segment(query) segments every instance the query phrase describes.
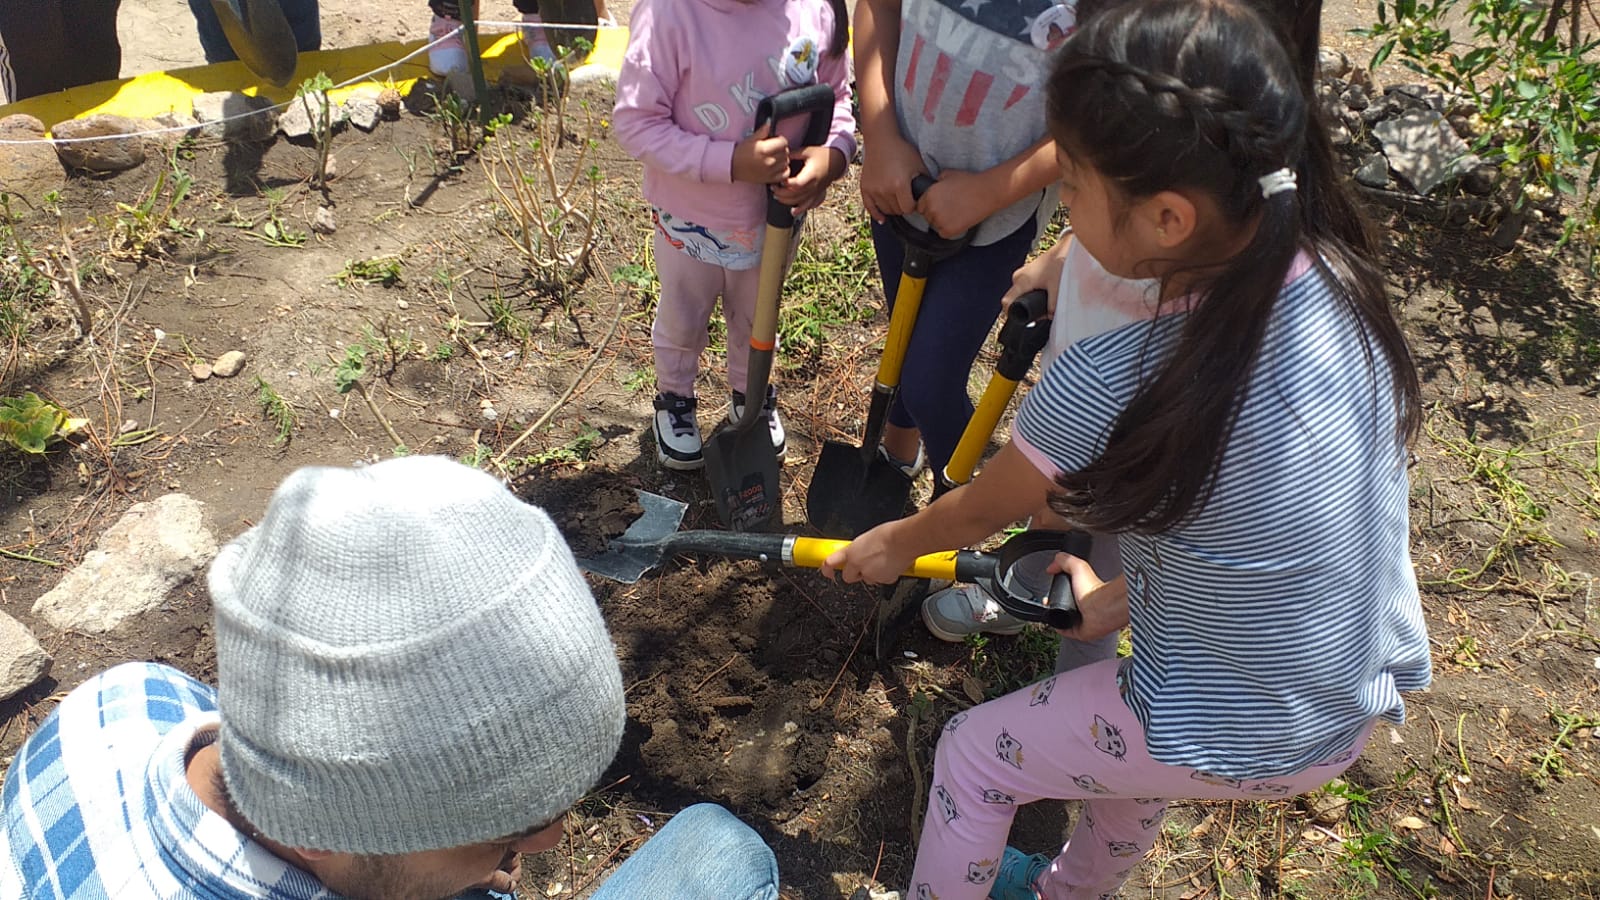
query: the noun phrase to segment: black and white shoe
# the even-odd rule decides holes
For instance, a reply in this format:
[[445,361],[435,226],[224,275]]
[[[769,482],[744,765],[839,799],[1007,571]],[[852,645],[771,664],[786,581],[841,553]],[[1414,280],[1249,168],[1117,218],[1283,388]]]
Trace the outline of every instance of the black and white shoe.
[[653,426],[660,464],[670,469],[687,471],[700,469],[704,467],[703,444],[696,418],[697,398],[661,392],[654,400],[654,415]]
[[[762,411],[767,420],[771,440],[779,460],[785,459],[786,451],[786,435],[780,418],[777,412],[775,387],[769,384],[766,397],[762,407]],[[730,424],[735,424],[743,417],[746,401],[745,393],[733,390],[728,420]]]

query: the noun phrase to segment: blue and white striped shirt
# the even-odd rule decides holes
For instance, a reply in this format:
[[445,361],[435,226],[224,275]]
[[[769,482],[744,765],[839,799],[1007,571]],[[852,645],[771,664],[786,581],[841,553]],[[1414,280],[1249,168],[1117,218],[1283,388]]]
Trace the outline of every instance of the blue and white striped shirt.
[[36,900],[310,900],[335,897],[314,878],[238,832],[224,818],[205,807],[186,781],[186,763],[191,751],[214,740],[218,722],[214,690],[173,669],[149,663],[129,663],[107,670],[71,692],[17,752],[0,793],[0,897]]
[[[1429,648],[1408,543],[1408,486],[1405,451],[1397,442],[1391,377],[1381,355],[1336,298],[1320,270],[1302,265],[1280,294],[1209,501],[1191,521],[1163,534],[1121,534],[1121,557],[1128,584],[1133,646],[1128,704],[1143,724],[1152,758],[1232,778],[1267,778],[1298,772],[1349,747],[1373,718],[1403,722],[1401,691],[1425,689],[1431,681]],[[1115,419],[1177,341],[1185,316],[1176,313],[1078,340],[1052,365],[1021,405],[1013,437],[1020,450],[1048,475],[1081,469],[1099,456]],[[1369,347],[1379,371],[1366,362]]]

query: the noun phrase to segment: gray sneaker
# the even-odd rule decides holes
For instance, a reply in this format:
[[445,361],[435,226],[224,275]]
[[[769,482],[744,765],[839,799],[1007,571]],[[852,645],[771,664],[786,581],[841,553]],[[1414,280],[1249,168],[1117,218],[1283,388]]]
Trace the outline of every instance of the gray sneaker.
[[928,629],[936,637],[947,642],[961,642],[966,636],[980,633],[1004,635],[1014,635],[1023,630],[1027,623],[1008,614],[979,585],[963,584],[944,589],[928,596],[921,606],[921,616]]

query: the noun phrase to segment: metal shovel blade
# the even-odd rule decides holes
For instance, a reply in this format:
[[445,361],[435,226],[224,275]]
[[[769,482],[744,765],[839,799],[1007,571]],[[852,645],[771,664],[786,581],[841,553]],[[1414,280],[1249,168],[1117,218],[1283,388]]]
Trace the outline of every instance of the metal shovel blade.
[[833,537],[853,538],[878,525],[904,516],[910,496],[913,481],[874,451],[870,455],[870,462],[861,447],[830,441],[825,443],[817,462],[807,495],[808,520],[823,533]]
[[227,40],[239,58],[253,73],[280,87],[287,86],[295,73],[298,49],[297,42],[277,0],[210,0]]
[[719,518],[735,531],[758,531],[769,525],[781,511],[779,476],[780,464],[764,417],[757,417],[755,427],[724,426],[705,443],[704,452],[707,477],[712,489]]
[[577,558],[578,568],[596,575],[631,585],[662,561],[667,539],[677,532],[687,508],[685,503],[642,490],[636,492],[643,513],[618,537],[611,541],[606,551],[594,558]]

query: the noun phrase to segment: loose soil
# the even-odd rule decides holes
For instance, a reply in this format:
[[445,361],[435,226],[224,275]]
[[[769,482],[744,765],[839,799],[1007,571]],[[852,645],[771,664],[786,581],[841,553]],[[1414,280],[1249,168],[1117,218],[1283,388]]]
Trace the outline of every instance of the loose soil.
[[[30,626],[56,659],[51,678],[0,707],[0,757],[8,756],[65,692],[101,668],[130,659],[159,660],[212,680],[215,654],[203,578],[173,590],[165,607],[104,636],[57,632],[31,615],[31,606],[130,504],[181,489],[205,502],[210,525],[226,540],[252,524],[276,485],[297,466],[362,464],[391,456],[394,442],[359,393],[338,391],[333,370],[355,342],[370,346],[363,387],[409,451],[504,461],[517,494],[547,509],[580,556],[602,552],[638,513],[637,489],[688,503],[683,528],[719,528],[703,477],[659,469],[648,432],[651,288],[637,165],[597,130],[602,229],[591,274],[564,304],[524,272],[476,158],[452,172],[439,121],[410,113],[372,133],[340,132],[330,197],[339,230],[287,247],[261,241],[270,218],[306,233],[321,196],[306,185],[316,154],[286,140],[252,148],[199,144],[115,178],[72,178],[60,200],[98,317],[93,345],[78,339],[68,304],[46,303],[1,395],[36,389],[94,422],[90,435],[35,462],[0,456],[0,547],[47,563],[0,556],[0,608]],[[1409,700],[1409,724],[1381,730],[1337,798],[1175,806],[1160,845],[1123,894],[1129,897],[1594,897],[1600,886],[1600,766],[1592,737],[1600,714],[1600,613],[1594,604],[1600,477],[1595,461],[1600,308],[1593,283],[1535,248],[1496,254],[1477,232],[1442,230],[1422,211],[1373,207],[1389,238],[1391,281],[1422,368],[1430,407],[1414,470],[1414,548],[1435,650],[1436,687]],[[590,579],[622,659],[630,719],[621,751],[602,785],[573,812],[563,846],[525,864],[528,896],[581,897],[672,813],[701,798],[726,804],[771,841],[796,898],[843,898],[869,880],[900,887],[909,876],[921,799],[939,725],[952,713],[1049,665],[1048,639],[1037,633],[962,646],[941,644],[915,624],[877,634],[878,592],[760,563],[678,558],[630,586]],[[791,442],[783,479],[787,527],[802,529],[804,490],[823,440],[856,440],[886,322],[881,311],[865,322],[828,324],[822,350],[786,358],[778,379]],[[120,203],[136,205],[168,164],[190,172],[196,184],[162,253],[139,259],[111,241]],[[860,230],[853,184],[842,184],[806,235],[816,247],[848,247]],[[1039,803],[1019,817],[1012,841],[1033,852],[1059,842],[1073,812]],[[389,286],[337,281],[351,262],[396,256],[402,276]],[[249,354],[242,376],[194,382],[188,368],[234,348]],[[703,425],[726,413],[720,355],[702,366]],[[36,248],[61,241],[54,215],[35,198],[20,228]],[[258,379],[278,392],[297,416],[287,443],[263,414]],[[882,310],[875,279],[867,277],[858,303]],[[592,87],[578,98],[604,110],[610,96]],[[505,133],[526,142],[525,117]]]

